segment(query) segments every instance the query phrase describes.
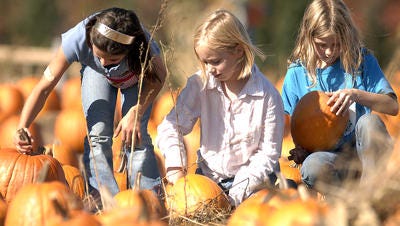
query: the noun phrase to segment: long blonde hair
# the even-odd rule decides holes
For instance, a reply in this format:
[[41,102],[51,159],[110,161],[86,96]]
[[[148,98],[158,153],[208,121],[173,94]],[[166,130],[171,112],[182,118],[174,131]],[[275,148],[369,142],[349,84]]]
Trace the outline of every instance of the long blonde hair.
[[316,72],[318,60],[319,60],[315,53],[314,38],[318,38],[325,37],[329,35],[334,35],[338,40],[340,51],[340,56],[339,56],[345,71],[355,77],[363,59],[362,54],[362,49],[364,46],[360,38],[359,32],[353,21],[348,8],[342,0],[314,0],[307,8],[304,14],[297,39],[295,47],[289,59],[289,64],[299,60],[306,68],[312,82],[313,87],[316,83]]
[[[237,17],[227,10],[221,9],[209,15],[204,22],[197,27],[194,36],[194,49],[198,46],[200,42],[205,42],[210,49],[219,51],[222,50],[226,50],[231,51],[238,46],[242,48],[244,52],[244,57],[238,62],[241,66],[241,72],[238,79],[241,79],[250,76],[252,67],[255,61],[255,55],[257,55],[264,60],[264,55],[258,48],[253,45],[247,32],[244,26]],[[201,62],[195,50],[197,58],[199,59],[202,71],[203,82],[207,80],[205,64]]]

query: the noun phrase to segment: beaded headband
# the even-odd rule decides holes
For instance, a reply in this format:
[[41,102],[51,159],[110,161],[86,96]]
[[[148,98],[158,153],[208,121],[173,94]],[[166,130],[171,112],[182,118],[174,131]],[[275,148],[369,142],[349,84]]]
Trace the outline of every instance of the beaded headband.
[[95,29],[101,34],[107,38],[119,43],[127,45],[131,44],[134,40],[134,36],[127,35],[113,29],[107,26],[102,23],[98,22],[97,21],[93,28]]

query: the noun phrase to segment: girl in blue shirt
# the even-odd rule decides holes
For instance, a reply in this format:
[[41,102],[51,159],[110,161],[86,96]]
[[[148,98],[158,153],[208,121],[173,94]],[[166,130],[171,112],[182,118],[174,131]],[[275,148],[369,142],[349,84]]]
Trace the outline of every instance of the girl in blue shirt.
[[[342,0],[313,0],[305,12],[295,47],[289,59],[289,65],[283,85],[282,95],[285,113],[292,115],[298,101],[308,92],[316,90],[324,91],[330,97],[327,104],[332,106],[331,111],[336,114],[349,114],[350,118],[346,129],[341,139],[333,150],[305,150],[297,145],[291,152],[289,158],[301,165],[301,173],[303,182],[310,187],[314,188],[317,181],[323,181],[328,183],[339,184],[344,181],[347,170],[340,168],[338,158],[347,146],[356,151],[362,165],[361,182],[365,182],[376,170],[376,165],[385,151],[391,150],[390,145],[391,141],[385,126],[378,116],[370,113],[373,111],[391,115],[397,115],[398,111],[397,97],[384,75],[376,59],[369,50],[364,47],[347,7]],[[351,166],[350,161],[343,165]]]
[[[46,69],[42,78],[33,90],[26,102],[21,114],[19,128],[30,136],[28,128],[42,108],[50,91],[54,88],[72,62],[78,62],[82,65],[81,74],[81,85],[83,109],[86,118],[88,135],[85,140],[84,159],[85,167],[91,193],[98,194],[99,188],[104,187],[113,195],[119,192],[117,184],[113,175],[112,154],[112,136],[121,136],[126,153],[133,153],[132,161],[128,165],[129,180],[132,184],[138,171],[142,172],[140,187],[150,189],[160,184],[160,177],[150,136],[147,132],[147,124],[151,110],[151,104],[162,87],[165,79],[166,72],[162,60],[159,55],[160,51],[156,43],[150,39],[150,35],[142,26],[136,14],[132,11],[119,8],[110,8],[94,14],[85,19],[62,35],[62,43],[55,56]],[[113,132],[114,115],[118,90],[121,91],[123,116]],[[20,139],[17,131],[14,141],[18,150],[23,153],[29,153],[33,150],[31,142]],[[141,88],[139,83],[142,71],[144,76]],[[142,91],[139,99],[139,87]]]

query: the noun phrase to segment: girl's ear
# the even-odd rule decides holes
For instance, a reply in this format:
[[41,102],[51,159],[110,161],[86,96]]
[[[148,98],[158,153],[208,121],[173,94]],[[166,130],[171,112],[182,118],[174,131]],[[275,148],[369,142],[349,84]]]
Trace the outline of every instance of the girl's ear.
[[238,56],[238,57],[242,57],[244,53],[244,48],[243,50],[242,46],[238,45],[234,48],[234,54]]

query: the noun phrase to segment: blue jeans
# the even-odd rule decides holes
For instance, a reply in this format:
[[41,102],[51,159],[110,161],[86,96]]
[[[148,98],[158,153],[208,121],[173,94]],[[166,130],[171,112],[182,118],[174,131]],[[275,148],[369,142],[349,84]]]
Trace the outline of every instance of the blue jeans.
[[355,130],[355,144],[346,144],[338,150],[333,152],[320,151],[311,153],[304,161],[301,167],[301,173],[303,182],[310,187],[315,187],[317,180],[319,180],[334,185],[340,185],[344,180],[348,178],[351,167],[356,165],[353,160],[359,161],[361,165],[361,181],[365,180],[370,175],[376,171],[376,163],[380,163],[383,157],[390,151],[393,144],[391,138],[379,116],[372,114],[366,114],[361,116],[357,122]]
[[[83,158],[86,173],[90,188],[89,192],[98,192],[99,188],[99,184],[107,189],[113,196],[120,191],[114,177],[113,168],[112,140],[114,124],[114,115],[116,104],[118,89],[110,85],[105,77],[89,67],[83,66],[81,71],[82,75],[82,98],[83,108],[86,119],[90,143],[85,139],[84,155]],[[141,146],[135,148],[132,167],[128,164],[127,169],[133,169],[128,174],[128,178],[129,184],[133,187],[137,172],[141,170],[142,176],[140,181],[140,187],[146,189],[151,189],[160,185],[161,181],[152,143],[151,138],[147,131],[147,126],[151,111],[151,106],[146,111],[141,120],[141,127],[142,141]],[[138,85],[121,90],[122,111],[122,115],[125,115],[131,107],[137,103],[138,95]],[[128,160],[131,159],[129,150],[126,150]]]

